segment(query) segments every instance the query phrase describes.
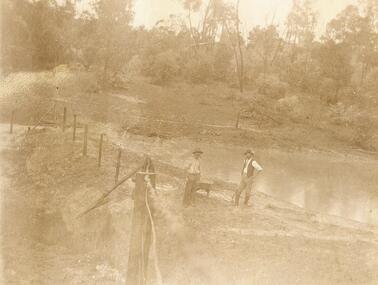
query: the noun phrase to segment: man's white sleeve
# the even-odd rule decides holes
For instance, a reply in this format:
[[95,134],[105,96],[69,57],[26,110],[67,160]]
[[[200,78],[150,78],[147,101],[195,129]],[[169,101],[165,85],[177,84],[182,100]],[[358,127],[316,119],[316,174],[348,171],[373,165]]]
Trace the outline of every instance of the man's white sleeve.
[[185,170],[189,171],[191,169],[192,165],[192,161],[193,162],[190,158],[190,160],[186,161],[185,166]]
[[254,162],[253,160],[252,165],[257,171],[261,171],[264,169],[255,161]]

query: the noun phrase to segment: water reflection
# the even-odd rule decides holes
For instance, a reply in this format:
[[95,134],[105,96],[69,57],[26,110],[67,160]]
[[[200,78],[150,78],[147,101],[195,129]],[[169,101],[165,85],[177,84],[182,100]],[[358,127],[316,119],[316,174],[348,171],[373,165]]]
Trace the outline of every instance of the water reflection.
[[[273,150],[257,150],[256,158],[265,170],[258,178],[255,185],[257,190],[315,212],[325,213],[351,219],[362,222],[378,224],[378,193],[377,189],[378,181],[378,161],[362,159],[351,156],[345,156],[312,152],[306,153],[289,153]],[[201,147],[204,151],[202,169],[204,176],[218,178],[230,182],[239,183],[245,148],[200,143]],[[193,143],[185,140],[162,141],[146,140],[142,144],[129,136],[127,146],[137,151],[143,151],[160,159],[180,167],[190,154],[190,150],[194,147]]]

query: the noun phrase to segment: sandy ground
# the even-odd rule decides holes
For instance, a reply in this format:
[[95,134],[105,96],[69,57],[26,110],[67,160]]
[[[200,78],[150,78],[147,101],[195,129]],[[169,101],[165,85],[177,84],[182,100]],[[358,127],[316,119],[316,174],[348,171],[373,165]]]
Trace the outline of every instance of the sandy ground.
[[[309,213],[293,205],[287,204],[260,193],[255,193],[252,206],[236,209],[224,198],[229,191],[215,193],[208,198],[199,193],[194,207],[183,209],[181,205],[183,180],[182,171],[160,162],[157,166],[159,174],[156,221],[158,233],[158,251],[160,268],[163,276],[164,284],[378,284],[378,228],[346,220],[341,220]],[[97,168],[96,153],[97,141],[90,140],[88,157],[81,156],[81,138],[72,144],[71,133],[62,134],[60,130],[42,129],[25,139],[21,133],[25,128],[18,128],[15,135],[9,136],[6,125],[1,128],[2,143],[1,147],[2,175],[2,228],[3,284],[125,284],[132,205],[130,194],[134,185],[130,182],[112,195],[108,204],[80,219],[75,218],[113,184],[116,149],[108,140],[105,148],[102,168]],[[136,154],[125,149],[122,162],[122,174],[133,168],[140,159]],[[148,279],[154,284],[155,276],[152,266]]]

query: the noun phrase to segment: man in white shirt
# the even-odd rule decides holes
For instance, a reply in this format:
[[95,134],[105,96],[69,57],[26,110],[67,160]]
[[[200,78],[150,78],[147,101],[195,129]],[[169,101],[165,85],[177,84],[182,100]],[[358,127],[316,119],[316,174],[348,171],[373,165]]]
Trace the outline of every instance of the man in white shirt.
[[200,159],[201,155],[203,152],[199,149],[195,149],[192,154],[194,154],[193,155],[186,165],[185,169],[187,172],[187,177],[184,195],[183,202],[184,206],[193,205],[196,188],[197,185],[200,180],[200,175],[201,171],[200,166]]
[[244,204],[247,205],[251,195],[253,180],[256,175],[261,171],[262,171],[262,167],[254,160],[254,152],[251,150],[247,150],[245,153],[245,158],[242,171],[241,177],[241,181],[239,186],[236,190],[235,195],[235,205],[238,206],[241,193],[245,190],[245,197]]

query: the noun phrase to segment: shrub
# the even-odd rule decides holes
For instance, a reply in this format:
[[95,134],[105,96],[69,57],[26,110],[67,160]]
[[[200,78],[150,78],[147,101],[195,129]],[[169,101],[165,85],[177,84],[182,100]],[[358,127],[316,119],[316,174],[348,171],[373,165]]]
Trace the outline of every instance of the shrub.
[[156,84],[165,84],[172,80],[177,75],[179,70],[179,66],[177,62],[176,55],[172,50],[167,50],[169,51],[162,52],[154,56],[150,56],[150,58],[143,64],[147,65],[144,68],[145,73],[152,78],[152,82]]
[[321,100],[326,103],[330,105],[332,104],[336,104],[338,102],[337,97],[337,95],[335,91],[336,90],[335,88],[336,84],[335,80],[334,80],[330,78],[324,78],[321,82],[319,88],[319,92]]
[[222,81],[223,82],[228,80],[231,75],[232,72],[231,63],[233,56],[232,52],[229,48],[228,50],[226,45],[220,45],[222,46],[218,46],[214,55],[213,64],[213,78],[216,80]]
[[259,93],[270,96],[274,98],[280,98],[284,97],[288,89],[288,84],[284,82],[280,81],[280,80],[277,76],[273,75],[261,75],[257,78],[256,83],[256,85],[259,92]]
[[184,72],[185,76],[190,82],[195,83],[204,83],[208,81],[209,79],[213,77],[213,58],[209,55],[203,52],[200,52],[194,56],[190,57],[186,63],[184,65]]
[[355,105],[346,106],[346,105],[340,102],[330,108],[330,122],[337,125],[348,127],[349,132],[351,136],[352,143],[358,147],[365,149],[372,150],[376,149],[377,145],[374,139],[373,122],[370,116],[364,112],[358,109],[359,108]]
[[305,115],[305,109],[303,105],[297,96],[291,96],[289,97],[285,97],[278,100],[275,105],[275,110],[285,116],[294,119],[301,119],[306,116]]

